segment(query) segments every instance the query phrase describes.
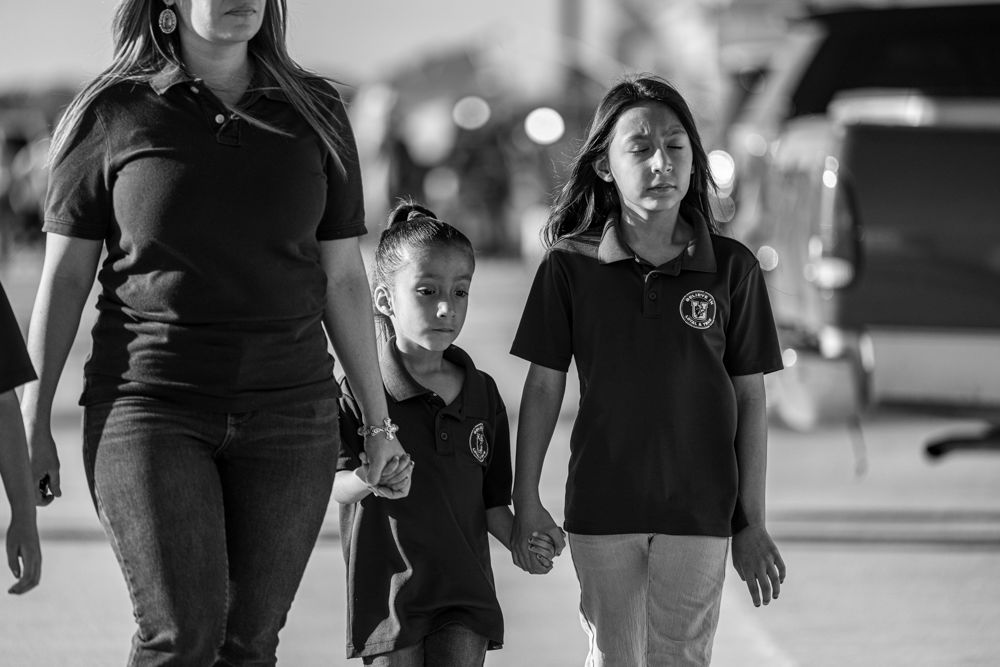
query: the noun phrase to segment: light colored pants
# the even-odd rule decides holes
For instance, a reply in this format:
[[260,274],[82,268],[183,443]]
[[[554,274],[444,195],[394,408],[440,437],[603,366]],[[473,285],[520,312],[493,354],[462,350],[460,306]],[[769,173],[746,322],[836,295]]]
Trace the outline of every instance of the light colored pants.
[[654,534],[588,535],[570,533],[569,540],[572,558],[581,587],[580,619],[590,643],[586,667],[620,667],[705,666],[710,664],[713,641],[718,622],[729,540],[722,537]]

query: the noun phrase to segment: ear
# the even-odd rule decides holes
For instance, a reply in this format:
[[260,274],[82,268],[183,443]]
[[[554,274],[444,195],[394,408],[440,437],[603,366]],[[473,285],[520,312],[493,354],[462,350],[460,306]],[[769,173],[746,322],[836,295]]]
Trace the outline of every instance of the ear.
[[610,169],[609,163],[606,156],[602,156],[593,162],[592,165],[595,171],[600,179],[610,183],[613,182],[613,175]]
[[380,286],[376,288],[374,295],[374,304],[376,309],[382,314],[390,318],[393,314],[391,295],[388,289],[384,286]]

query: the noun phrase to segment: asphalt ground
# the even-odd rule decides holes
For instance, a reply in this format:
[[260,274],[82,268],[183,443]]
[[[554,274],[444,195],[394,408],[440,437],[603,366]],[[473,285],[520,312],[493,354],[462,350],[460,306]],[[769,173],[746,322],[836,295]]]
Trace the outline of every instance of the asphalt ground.
[[[978,424],[880,412],[863,420],[864,448],[859,448],[846,428],[826,428],[808,435],[772,428],[769,451],[768,520],[790,570],[779,601],[756,610],[734,571],[728,573],[713,664],[724,667],[1000,665],[1000,470],[1000,455],[985,452],[954,455],[933,463],[921,451],[925,438]],[[20,667],[43,664],[88,667],[124,664],[133,627],[128,593],[87,494],[80,451],[80,409],[75,405],[88,344],[86,318],[58,394],[55,427],[63,465],[63,498],[38,512],[44,559],[41,587],[22,597],[4,596],[0,602],[0,666]],[[494,543],[493,558],[497,585],[507,624],[506,648],[489,653],[488,667],[582,665],[587,645],[577,619],[578,590],[568,552],[548,576],[529,576],[514,568],[506,551]],[[337,528],[337,506],[332,502],[323,531],[281,636],[279,664],[305,667],[361,664],[344,659],[344,568]],[[506,354],[533,270],[517,261],[481,260],[474,280],[469,320],[458,342],[497,380],[514,421],[526,365]],[[571,383],[543,475],[542,498],[557,519],[561,516],[568,438],[576,396]],[[39,258],[29,253],[3,263],[0,276],[23,323],[30,309]],[[0,524],[6,526],[6,505],[0,508]]]

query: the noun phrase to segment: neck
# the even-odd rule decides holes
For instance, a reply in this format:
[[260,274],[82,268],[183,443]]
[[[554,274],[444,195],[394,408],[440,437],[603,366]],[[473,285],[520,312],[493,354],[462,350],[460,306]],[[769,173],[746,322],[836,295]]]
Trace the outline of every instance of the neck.
[[667,248],[687,242],[687,231],[684,224],[680,224],[678,209],[674,209],[644,215],[622,206],[620,222],[620,230],[626,243],[634,249],[645,248]]
[[195,77],[202,79],[205,83],[222,101],[231,106],[237,102],[249,86],[252,71],[246,42],[223,45],[201,43],[184,45],[183,52],[184,65],[188,72]]
[[441,372],[445,367],[445,362],[442,351],[427,350],[418,346],[406,345],[397,337],[396,346],[400,353],[400,357],[408,371],[415,377],[426,376]]

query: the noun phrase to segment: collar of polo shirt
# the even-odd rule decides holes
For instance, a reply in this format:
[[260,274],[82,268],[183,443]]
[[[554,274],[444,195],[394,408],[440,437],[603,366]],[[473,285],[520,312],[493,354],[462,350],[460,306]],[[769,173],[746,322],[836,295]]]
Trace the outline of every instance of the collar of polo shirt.
[[[403,363],[394,336],[381,343],[379,350],[380,369],[385,388],[391,399],[398,403],[420,396],[425,396],[433,393],[414,379]],[[468,354],[454,344],[444,351],[444,358],[463,368],[465,372],[460,401],[462,416],[486,420],[492,417],[490,413],[487,387],[484,377],[478,371]]]
[[[151,87],[159,95],[164,95],[168,90],[177,85],[187,83],[201,84],[201,80],[193,77],[181,66],[172,62],[167,62],[161,70],[152,75],[149,81]],[[257,65],[254,69],[248,89],[252,96],[247,105],[256,100],[259,95],[275,101],[288,102],[288,98],[276,82],[263,67]]]
[[[685,207],[682,218],[690,223],[695,236],[688,245],[687,250],[680,255],[681,269],[708,272],[715,272],[717,268],[711,237],[707,222],[700,212],[690,207]],[[597,253],[598,263],[605,264],[626,260],[637,260],[636,254],[622,240],[618,215],[610,215],[605,223]]]

